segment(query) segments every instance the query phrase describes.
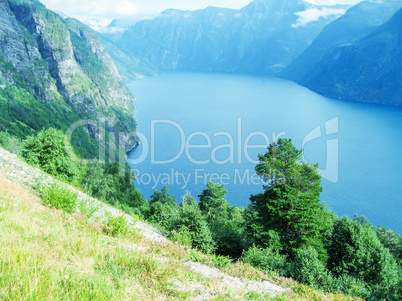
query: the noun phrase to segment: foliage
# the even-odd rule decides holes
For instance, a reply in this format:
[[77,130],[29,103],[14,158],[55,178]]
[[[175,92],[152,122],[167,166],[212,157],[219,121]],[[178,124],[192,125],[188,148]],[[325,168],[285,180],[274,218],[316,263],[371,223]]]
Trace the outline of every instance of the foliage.
[[130,227],[128,223],[127,219],[124,214],[119,215],[115,216],[109,213],[110,214],[106,214],[107,219],[105,225],[104,224],[104,229],[106,233],[112,236],[124,235],[128,233],[130,231]]
[[187,231],[190,235],[193,247],[196,247],[208,253],[214,252],[215,248],[215,243],[213,239],[212,234],[204,217],[201,211],[197,205],[189,205],[185,204],[181,206],[180,205],[177,219],[175,220],[174,227],[176,229],[180,229],[177,231]]
[[386,299],[392,300],[397,289],[399,278],[397,265],[389,250],[384,247],[378,239],[375,231],[371,226],[363,225],[357,221],[354,221],[346,217],[342,217],[335,221],[333,232],[329,241],[328,254],[329,255],[328,268],[336,277],[347,275],[354,277],[368,284],[370,288],[370,298]]
[[80,165],[79,159],[70,143],[69,143],[68,138],[63,132],[52,128],[40,131],[37,136],[31,136],[24,140],[22,150],[22,155],[28,163],[39,167],[44,171],[62,180],[65,180],[71,183],[78,184],[82,178],[82,171]]
[[7,132],[0,132],[0,146],[9,151],[18,155],[21,153],[21,144],[22,144],[21,140],[16,137],[11,135]]
[[[5,86],[5,89],[0,88],[0,131],[6,131],[12,136],[22,139],[34,134],[43,129],[51,127],[67,131],[70,126],[81,118],[69,108],[64,102],[58,93],[53,101],[47,102],[43,102],[28,85],[25,80],[17,71],[11,63],[2,63],[2,59],[0,54],[0,67],[7,70],[10,73],[14,75],[13,82],[13,86],[0,79],[0,84]],[[93,158],[97,152],[97,142],[92,138],[88,134],[83,127],[79,127],[72,135],[72,143],[77,151],[82,157]]]
[[241,258],[242,261],[262,271],[268,272],[277,271],[284,271],[287,261],[286,256],[282,255],[277,251],[275,251],[271,248],[265,248],[265,249],[255,246],[253,246],[246,251],[245,251]]
[[86,198],[82,198],[78,200],[77,204],[78,212],[83,215],[89,219],[93,217],[95,213],[99,210],[99,208],[95,203],[95,202],[90,199]]
[[87,166],[82,187],[90,195],[110,204],[115,205],[119,204],[120,208],[129,213],[135,215],[144,216],[148,215],[149,209],[149,203],[136,188],[134,184],[134,177],[132,172],[127,165],[124,174],[118,163],[109,163],[105,164],[98,162]]
[[381,226],[376,230],[377,236],[380,241],[391,253],[394,257],[399,263],[399,264],[402,268],[402,236],[395,233],[396,232],[390,229],[388,230],[387,231],[385,227]]
[[165,229],[172,229],[172,225],[178,214],[177,210],[178,210],[176,203],[176,197],[169,194],[168,189],[165,185],[161,191],[155,190],[151,198],[150,203],[149,220],[159,225]]
[[216,185],[215,181],[209,181],[207,184],[207,189],[203,190],[202,194],[198,195],[200,199],[199,206],[201,210],[207,217],[208,222],[221,219],[227,217],[227,212],[229,205],[224,198],[227,192],[223,185]]
[[207,183],[207,188],[199,196],[200,198],[199,207],[206,219],[211,230],[213,238],[216,244],[216,253],[222,255],[229,256],[232,258],[239,258],[247,245],[245,238],[244,232],[241,225],[242,217],[239,213],[239,209],[234,206],[230,206],[228,202],[224,198],[227,192],[223,185],[217,185],[214,180]]
[[297,249],[313,245],[319,251],[320,259],[325,260],[325,250],[322,244],[322,234],[320,230],[322,226],[324,209],[319,200],[320,193],[322,189],[320,185],[321,177],[318,173],[316,165],[300,162],[302,151],[295,148],[290,139],[279,139],[277,143],[272,143],[264,155],[259,155],[259,163],[256,167],[257,174],[266,182],[263,194],[254,195],[250,198],[251,202],[250,209],[253,213],[248,216],[253,218],[248,221],[248,229],[259,232],[249,232],[257,244],[264,246],[271,246],[273,237],[279,237],[280,243],[284,253],[294,258]]
[[41,197],[44,203],[52,208],[60,209],[68,213],[74,212],[77,202],[78,193],[70,189],[57,184],[53,184],[49,186],[44,186],[40,192]]
[[186,246],[191,247],[193,244],[191,234],[189,230],[180,229],[179,231],[173,230],[171,232],[169,236],[169,239],[173,241],[177,242]]
[[297,250],[295,257],[289,268],[289,274],[295,279],[303,283],[305,283],[315,288],[319,288],[323,286],[322,285],[323,278],[325,279],[326,268],[324,264],[319,260],[317,250],[310,246],[309,247],[302,249]]

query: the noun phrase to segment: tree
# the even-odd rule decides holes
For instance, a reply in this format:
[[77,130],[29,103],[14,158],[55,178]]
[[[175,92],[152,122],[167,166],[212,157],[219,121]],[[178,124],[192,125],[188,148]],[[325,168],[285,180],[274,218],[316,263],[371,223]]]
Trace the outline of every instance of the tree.
[[21,154],[29,164],[37,166],[46,172],[61,179],[77,185],[79,184],[82,178],[82,170],[80,166],[80,161],[68,139],[68,137],[61,131],[50,127],[49,129],[40,131],[36,136],[29,136],[24,140]]
[[173,227],[180,232],[188,232],[190,235],[193,247],[196,247],[201,249],[208,253],[214,252],[215,248],[215,243],[213,239],[211,231],[198,205],[199,204],[188,203],[186,202],[181,204],[179,208],[179,212],[178,217]]
[[277,245],[279,241],[284,253],[293,258],[297,249],[309,246],[315,247],[321,259],[325,261],[325,251],[322,241],[322,234],[320,230],[325,214],[324,206],[320,203],[319,198],[321,190],[321,177],[318,173],[318,166],[309,164],[301,161],[302,151],[294,147],[290,139],[279,139],[277,143],[270,144],[267,152],[263,155],[259,154],[259,162],[256,168],[256,172],[265,181],[264,193],[252,196],[248,214],[247,228],[258,232],[249,232],[257,244],[267,247]]
[[151,197],[150,204],[149,219],[154,222],[157,223],[167,230],[171,230],[172,224],[177,216],[178,212],[177,211],[178,209],[176,203],[176,197],[169,194],[168,189],[165,185],[161,191],[155,190]]
[[130,168],[127,165],[123,174],[118,163],[105,163],[98,162],[87,166],[85,177],[85,181],[83,181],[82,186],[85,192],[98,199],[113,205],[117,205],[127,213],[142,216],[147,216],[149,209],[149,203],[136,188],[134,184],[134,175]]
[[202,194],[198,196],[200,199],[199,206],[201,210],[207,217],[208,223],[215,220],[223,219],[227,217],[228,211],[230,206],[224,198],[227,192],[223,185],[217,185],[214,180],[207,183],[207,189],[203,190]]
[[375,229],[369,224],[362,225],[358,219],[354,221],[346,217],[336,219],[332,234],[329,240],[328,255],[329,255],[328,268],[334,275],[338,277],[348,275],[363,281],[369,285],[371,292],[370,299],[379,300],[398,300],[397,294],[398,286],[398,267],[395,260],[387,248],[384,247],[378,238]]
[[240,257],[247,244],[245,240],[244,230],[241,226],[242,216],[239,212],[238,208],[234,206],[230,206],[226,199],[224,198],[227,192],[223,185],[217,185],[214,180],[207,183],[207,188],[199,195],[200,199],[199,206],[206,219],[211,230],[213,239],[216,243],[216,253],[222,255],[229,256],[236,259]]

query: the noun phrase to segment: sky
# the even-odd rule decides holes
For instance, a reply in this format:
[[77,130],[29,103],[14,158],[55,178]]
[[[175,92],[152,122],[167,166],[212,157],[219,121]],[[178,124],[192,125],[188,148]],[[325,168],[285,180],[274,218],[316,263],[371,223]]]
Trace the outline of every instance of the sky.
[[[252,0],[40,0],[48,8],[54,11],[62,12],[68,16],[76,18],[83,22],[85,22],[91,19],[95,19],[94,24],[95,27],[102,27],[107,26],[114,18],[125,19],[132,19],[137,20],[152,17],[168,8],[173,8],[191,10],[201,9],[210,6],[224,7],[238,9],[248,4]],[[307,0],[307,2],[318,4],[355,4],[362,0]]]

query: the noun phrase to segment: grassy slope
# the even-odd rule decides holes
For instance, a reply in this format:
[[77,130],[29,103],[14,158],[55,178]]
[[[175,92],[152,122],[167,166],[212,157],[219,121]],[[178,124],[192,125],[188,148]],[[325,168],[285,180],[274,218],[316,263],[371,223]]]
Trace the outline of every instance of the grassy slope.
[[[185,262],[199,260],[210,266],[216,266],[214,258],[180,245],[175,244],[160,236],[144,223],[139,222],[126,233],[113,237],[105,232],[104,211],[116,212],[116,210],[107,206],[80,193],[80,199],[85,201],[79,207],[84,214],[67,214],[61,210],[49,209],[36,194],[39,186],[55,180],[36,169],[28,166],[0,148],[0,300],[161,300],[170,299],[175,300],[203,298],[218,300],[240,299],[275,300],[324,300],[323,293],[286,279],[275,279],[241,263],[224,265],[221,269],[226,274],[236,277],[261,281],[267,280],[292,288],[292,292],[274,297],[268,294],[238,290],[219,279],[206,278],[196,272],[192,272],[186,267]],[[351,300],[343,296],[329,294],[325,300]],[[93,210],[83,210],[86,203],[86,209],[95,208],[101,214],[94,214]]]

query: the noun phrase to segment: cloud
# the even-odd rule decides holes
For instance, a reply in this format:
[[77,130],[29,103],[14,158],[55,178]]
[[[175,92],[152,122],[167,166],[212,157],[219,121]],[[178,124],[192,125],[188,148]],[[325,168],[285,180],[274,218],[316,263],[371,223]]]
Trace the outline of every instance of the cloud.
[[102,18],[100,19],[89,19],[84,22],[93,29],[97,31],[101,30],[101,29],[105,28],[111,23],[113,19]]
[[307,2],[318,5],[332,5],[341,4],[354,5],[364,0],[306,0],[306,2]]
[[83,0],[42,0],[40,1],[53,11],[60,11],[69,16],[77,18],[81,20],[95,18],[104,18],[108,19],[119,18],[124,18],[142,15],[149,15],[158,13],[158,10],[146,4],[146,1],[142,0],[138,1],[122,0],[91,0],[87,1]]
[[56,11],[60,11],[70,16],[82,20],[86,18],[90,19],[93,18],[128,18],[132,17],[137,18],[143,18],[147,16],[155,15],[166,9],[171,8],[194,10],[197,9],[204,8],[211,5],[223,7],[241,8],[253,0],[167,0],[42,0],[40,1],[50,9]]
[[309,8],[307,10],[295,13],[299,17],[296,22],[296,23],[291,26],[295,28],[306,26],[309,23],[317,21],[321,18],[327,18],[332,16],[339,17],[343,15],[346,11],[346,9],[324,8],[319,9],[317,8]]
[[[139,20],[152,18],[165,9],[172,8],[187,10],[192,10],[201,9],[210,6],[226,7],[230,8],[239,9],[249,4],[253,0],[39,0],[50,9],[54,11],[62,12],[67,15],[78,19],[83,22],[91,21],[87,23],[97,23],[92,19],[98,19],[99,23],[92,26],[97,29],[107,22],[111,19],[122,19]],[[333,3],[357,2],[361,0],[306,0],[310,2],[327,3]],[[294,25],[301,26],[305,21],[302,20]]]

